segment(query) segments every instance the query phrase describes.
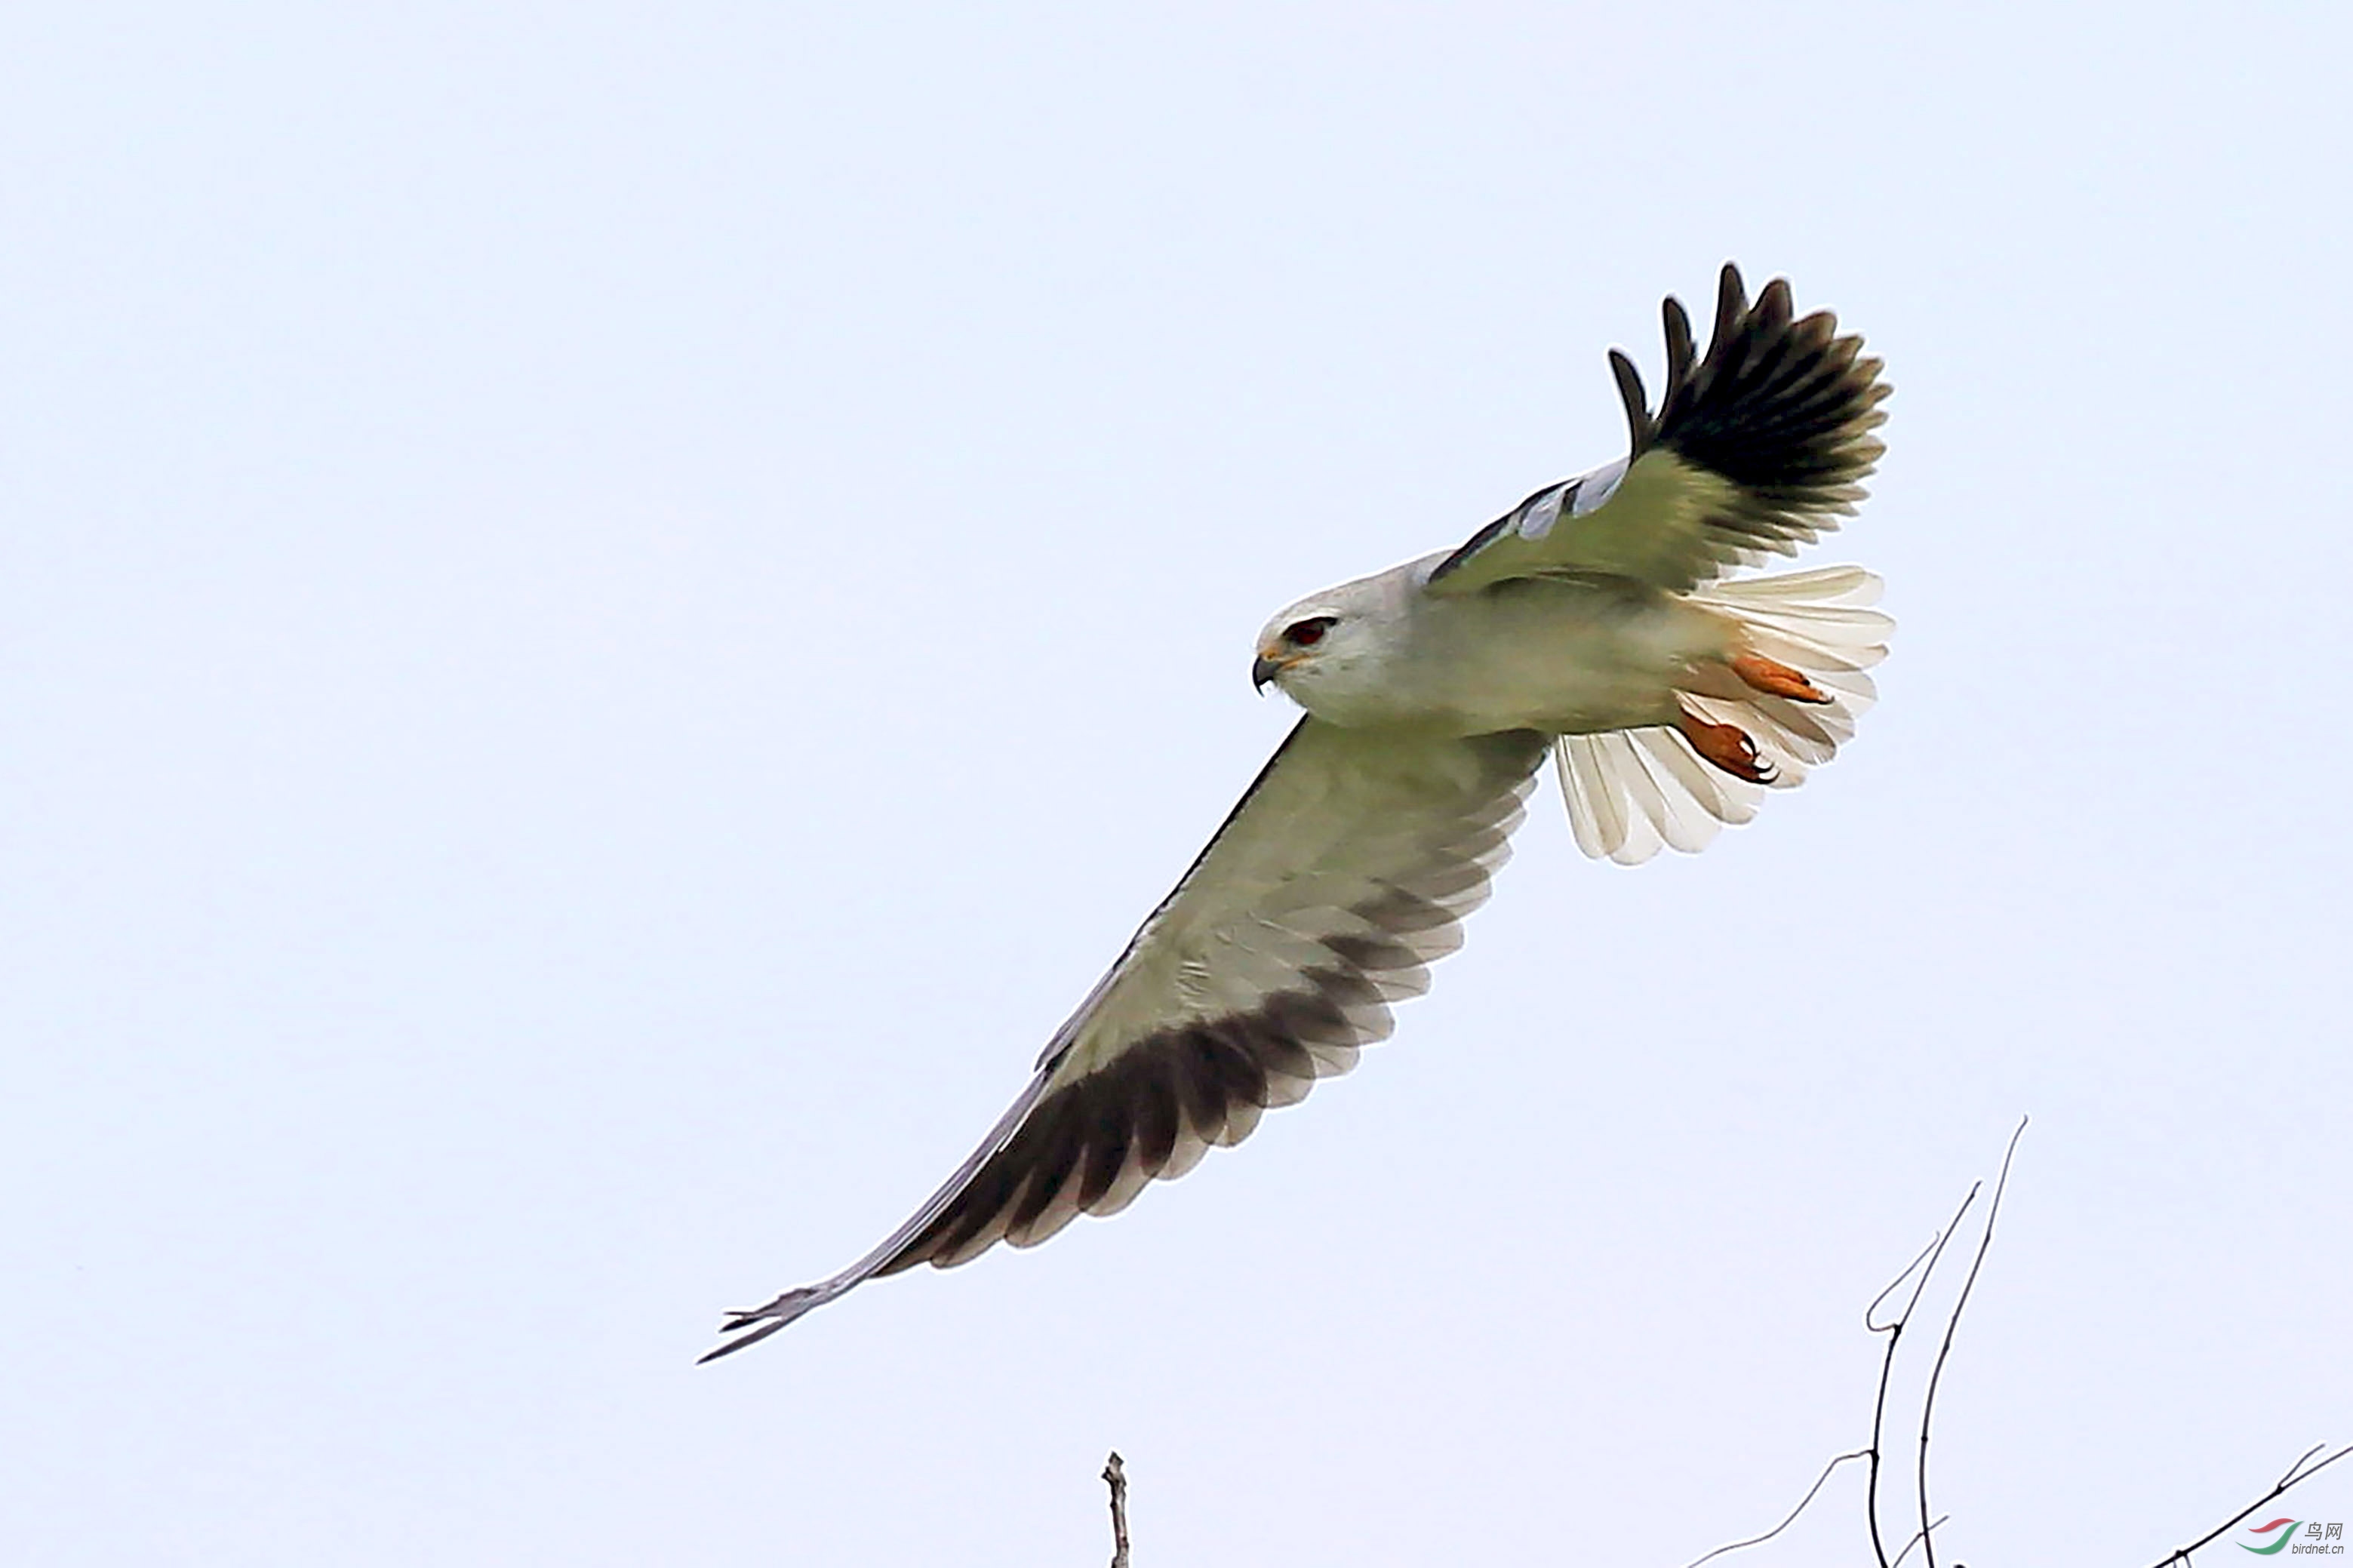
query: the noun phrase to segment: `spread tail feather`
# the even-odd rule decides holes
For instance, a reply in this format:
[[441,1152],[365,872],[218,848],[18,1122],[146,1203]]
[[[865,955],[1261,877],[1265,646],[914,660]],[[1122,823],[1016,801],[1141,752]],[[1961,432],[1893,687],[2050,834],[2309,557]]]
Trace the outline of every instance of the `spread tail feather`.
[[[1853,734],[1856,718],[1875,700],[1875,688],[1866,670],[1884,657],[1893,620],[1874,608],[1881,580],[1861,568],[1843,566],[1718,584],[1687,596],[1691,600],[1739,624],[1749,651],[1803,673],[1829,701],[1812,704],[1753,690],[1737,697],[1691,694],[1683,700],[1697,718],[1746,731],[1772,773],[1771,788],[1793,787]],[[1725,824],[1743,824],[1754,816],[1765,787],[1731,777],[1703,761],[1677,729],[1656,727],[1557,737],[1555,759],[1577,842],[1585,854],[1630,866],[1649,859],[1662,845],[1689,854],[1704,848]]]

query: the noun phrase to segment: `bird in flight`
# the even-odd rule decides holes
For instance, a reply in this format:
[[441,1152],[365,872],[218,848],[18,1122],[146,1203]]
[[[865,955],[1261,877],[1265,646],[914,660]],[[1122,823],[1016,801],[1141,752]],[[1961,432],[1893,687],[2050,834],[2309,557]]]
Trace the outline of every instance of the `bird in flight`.
[[1258,637],[1251,679],[1281,689],[1305,712],[1191,867],[1043,1051],[1027,1088],[964,1163],[901,1227],[845,1271],[729,1317],[709,1361],[754,1343],[871,1278],[1045,1241],[1080,1214],[1116,1214],[1152,1180],[1181,1176],[1212,1146],[1240,1143],[1268,1109],[1292,1104],[1392,1032],[1391,1004],[1427,990],[1430,963],[1461,945],[1462,918],[1483,900],[1547,752],[1553,757],[1577,842],[1587,855],[1633,865],[1664,846],[1695,852],[1725,824],[1748,821],[1766,789],[1793,785],[1852,734],[1893,622],[1873,609],[1880,581],[1856,566],[1746,578],[1733,574],[1814,541],[1854,511],[1882,447],[1883,367],[1825,311],[1795,318],[1786,281],[1772,281],[1751,304],[1736,268],[1725,266],[1705,356],[1678,300],[1664,300],[1665,383],[1655,412],[1630,358],[1609,353],[1631,435],[1626,458],[1538,491],[1456,547],[1308,596],[1275,615]]

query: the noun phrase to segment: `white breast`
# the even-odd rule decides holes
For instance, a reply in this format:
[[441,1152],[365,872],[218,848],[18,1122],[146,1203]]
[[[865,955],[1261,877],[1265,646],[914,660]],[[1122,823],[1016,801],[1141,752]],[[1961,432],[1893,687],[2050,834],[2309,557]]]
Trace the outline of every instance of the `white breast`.
[[1463,598],[1420,598],[1402,622],[1399,655],[1388,670],[1401,706],[1465,734],[1522,727],[1570,734],[1673,721],[1677,690],[1696,664],[1725,654],[1731,631],[1721,617],[1661,591],[1617,579],[1524,581]]

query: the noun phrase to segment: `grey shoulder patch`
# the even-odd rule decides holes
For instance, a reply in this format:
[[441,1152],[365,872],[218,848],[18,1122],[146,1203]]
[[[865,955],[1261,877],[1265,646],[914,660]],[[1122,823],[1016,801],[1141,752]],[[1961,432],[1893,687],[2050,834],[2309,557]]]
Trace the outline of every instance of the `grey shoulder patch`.
[[1425,581],[1434,583],[1462,564],[1495,541],[1508,535],[1535,540],[1547,536],[1567,507],[1574,517],[1592,509],[1579,500],[1581,490],[1589,481],[1609,473],[1609,489],[1614,489],[1617,479],[1623,476],[1624,465],[1618,464],[1614,475],[1607,469],[1544,488],[1482,528],[1439,563]]

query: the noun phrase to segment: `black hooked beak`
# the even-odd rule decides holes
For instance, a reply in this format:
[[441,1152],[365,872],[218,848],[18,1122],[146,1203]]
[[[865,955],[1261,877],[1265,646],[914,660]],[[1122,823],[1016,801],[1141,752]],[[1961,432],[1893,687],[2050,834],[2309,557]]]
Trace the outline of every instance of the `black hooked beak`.
[[1273,681],[1282,667],[1279,662],[1261,655],[1254,659],[1251,668],[1251,679],[1254,689],[1261,694],[1266,686]]

